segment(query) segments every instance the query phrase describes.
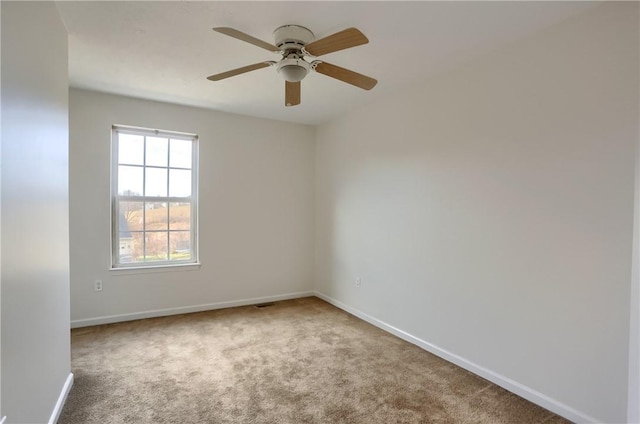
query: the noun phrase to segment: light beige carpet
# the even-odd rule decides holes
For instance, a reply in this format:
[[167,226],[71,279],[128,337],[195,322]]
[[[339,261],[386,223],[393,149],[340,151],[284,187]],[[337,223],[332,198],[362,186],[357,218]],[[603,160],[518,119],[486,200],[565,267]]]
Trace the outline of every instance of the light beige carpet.
[[492,423],[535,423],[558,424],[567,421],[491,383],[368,324],[315,297],[279,302],[263,308],[249,306],[72,330],[72,366],[75,382],[60,419],[59,424],[160,423]]

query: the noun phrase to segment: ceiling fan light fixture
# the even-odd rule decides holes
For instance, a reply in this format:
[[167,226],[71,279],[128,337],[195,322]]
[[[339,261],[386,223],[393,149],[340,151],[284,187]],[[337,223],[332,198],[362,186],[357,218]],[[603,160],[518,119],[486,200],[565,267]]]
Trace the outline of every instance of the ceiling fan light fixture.
[[311,67],[309,63],[302,59],[296,58],[288,58],[282,60],[276,64],[278,73],[283,76],[286,81],[293,82],[298,82],[305,78],[309,71]]
[[298,82],[302,80],[306,76],[308,71],[302,66],[294,65],[288,65],[279,68],[279,72],[283,77],[286,81],[293,82]]

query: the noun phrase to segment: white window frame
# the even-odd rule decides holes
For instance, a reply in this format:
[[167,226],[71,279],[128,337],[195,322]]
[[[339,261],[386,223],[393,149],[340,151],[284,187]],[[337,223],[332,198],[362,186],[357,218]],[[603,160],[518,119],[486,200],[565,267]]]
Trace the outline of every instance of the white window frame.
[[[120,125],[113,125],[111,133],[111,270],[124,270],[154,268],[165,268],[182,267],[192,265],[200,265],[198,251],[198,180],[199,156],[198,151],[199,139],[197,134]],[[191,194],[190,198],[182,197],[170,197],[168,191],[165,197],[145,196],[126,196],[118,194],[118,133],[157,137],[164,137],[192,141]],[[120,263],[120,238],[119,202],[123,200],[151,202],[163,201],[168,203],[175,202],[186,202],[187,198],[190,203],[190,225],[191,259],[124,263]],[[143,168],[147,168],[146,159]],[[171,169],[167,163],[167,169]]]

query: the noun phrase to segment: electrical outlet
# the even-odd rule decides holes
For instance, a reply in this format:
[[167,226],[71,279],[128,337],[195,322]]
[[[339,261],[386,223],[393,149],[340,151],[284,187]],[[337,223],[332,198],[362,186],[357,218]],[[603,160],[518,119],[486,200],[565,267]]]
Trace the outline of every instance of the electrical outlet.
[[361,286],[361,278],[359,277],[357,277],[355,281],[355,284],[357,288],[360,288]]
[[103,290],[102,280],[95,280],[94,285],[94,290],[97,292],[99,292]]

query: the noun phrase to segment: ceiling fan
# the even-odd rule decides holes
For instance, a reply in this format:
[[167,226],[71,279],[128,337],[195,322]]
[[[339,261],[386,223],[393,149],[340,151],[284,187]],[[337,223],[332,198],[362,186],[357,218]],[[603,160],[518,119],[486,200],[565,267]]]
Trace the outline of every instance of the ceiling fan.
[[[213,28],[212,30],[282,55],[282,59],[278,61],[264,61],[207,77],[210,81],[217,81],[241,74],[270,66],[274,66],[279,74],[285,79],[285,106],[293,106],[300,104],[301,94],[301,81],[310,71],[314,71],[366,90],[372,89],[377,83],[375,79],[315,58],[319,56],[368,43],[368,39],[357,28],[349,28],[329,36],[316,40],[314,34],[307,28],[297,25],[284,25],[274,31],[275,44],[271,44],[235,29],[226,27]],[[304,58],[309,57],[310,62]]]

